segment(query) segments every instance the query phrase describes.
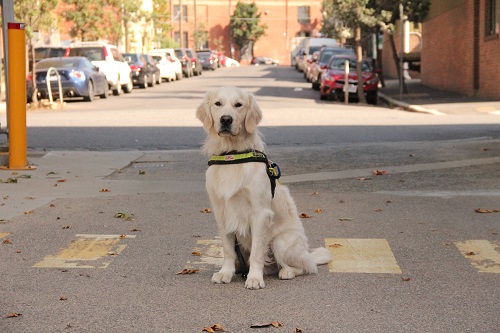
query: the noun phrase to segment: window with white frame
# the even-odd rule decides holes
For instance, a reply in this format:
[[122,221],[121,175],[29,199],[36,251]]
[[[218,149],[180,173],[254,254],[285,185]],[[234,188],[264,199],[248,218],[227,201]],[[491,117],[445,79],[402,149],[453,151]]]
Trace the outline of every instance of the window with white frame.
[[499,18],[498,11],[499,7],[498,4],[498,0],[485,0],[485,36],[494,36],[499,34]]

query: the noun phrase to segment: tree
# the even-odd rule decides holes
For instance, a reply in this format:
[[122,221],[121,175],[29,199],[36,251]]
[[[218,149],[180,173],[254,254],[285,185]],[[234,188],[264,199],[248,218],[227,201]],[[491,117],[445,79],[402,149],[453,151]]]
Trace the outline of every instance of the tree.
[[66,10],[62,14],[66,21],[71,22],[75,25],[69,31],[70,36],[82,41],[89,41],[101,39],[109,35],[112,30],[110,25],[102,24],[102,22],[113,22],[116,20],[108,20],[107,13],[105,13],[104,8],[107,3],[103,0],[89,0],[85,1],[75,0],[63,0],[64,3],[72,7],[72,10]]
[[159,44],[159,48],[177,47],[171,39],[169,34],[172,29],[170,13],[170,1],[166,0],[153,0],[153,11],[152,18],[155,29],[155,35],[153,41]]
[[230,33],[232,40],[238,48],[240,52],[240,59],[248,59],[253,57],[253,47],[259,38],[265,35],[265,31],[267,28],[267,24],[259,25],[261,16],[255,3],[247,4],[246,3],[238,2],[235,9],[234,13],[231,17],[230,26]]
[[57,27],[57,19],[52,11],[57,7],[58,0],[48,0],[44,1],[30,0],[14,1],[14,14],[17,21],[25,23],[26,42],[27,50],[31,51],[31,61],[33,68],[32,82],[34,87],[32,99],[35,103],[37,100],[37,96],[35,70],[35,57],[34,46],[35,42],[34,37],[36,31],[49,30]]

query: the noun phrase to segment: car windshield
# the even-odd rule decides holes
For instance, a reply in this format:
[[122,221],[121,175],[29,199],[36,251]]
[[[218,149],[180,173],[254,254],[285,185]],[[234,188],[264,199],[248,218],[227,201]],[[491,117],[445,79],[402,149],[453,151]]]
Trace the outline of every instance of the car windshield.
[[205,60],[209,58],[210,56],[210,54],[205,52],[200,52],[199,54],[198,52],[198,57],[201,59]]
[[139,61],[138,55],[136,54],[132,54],[126,53],[122,55],[124,56],[124,57],[128,62],[135,63]]
[[37,69],[47,69],[51,67],[60,68],[73,68],[78,67],[79,64],[81,60],[80,59],[76,59],[69,57],[71,58],[54,58],[43,60],[40,61],[36,66]]
[[311,46],[309,49],[309,54],[313,55],[312,54],[316,51],[319,51],[321,48],[321,46]]
[[70,51],[69,56],[82,56],[87,58],[91,61],[100,61],[105,60],[103,49],[102,47],[77,47],[75,48],[70,48]]
[[353,54],[353,50],[351,49],[337,48],[339,49],[326,49],[322,52],[320,60],[320,62],[326,63],[333,55],[348,54]]
[[[356,68],[356,59],[350,58],[334,58],[330,63],[329,69],[342,70],[346,69],[345,68],[345,63],[347,59],[349,62],[349,67],[352,68]],[[370,62],[366,60],[362,60],[362,71],[365,72],[371,72],[373,71],[372,66]]]
[[152,58],[157,62],[159,62],[163,59],[162,58],[161,56],[154,56],[153,54]]

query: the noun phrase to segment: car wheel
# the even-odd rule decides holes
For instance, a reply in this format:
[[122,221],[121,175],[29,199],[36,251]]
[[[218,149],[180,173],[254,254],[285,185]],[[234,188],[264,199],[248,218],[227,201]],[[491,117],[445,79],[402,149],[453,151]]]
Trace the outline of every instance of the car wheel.
[[149,84],[149,87],[154,87],[156,82],[156,78],[154,73],[151,78],[151,81],[147,84]]
[[162,81],[161,75],[157,78],[156,83],[158,85],[159,85],[163,82]]
[[122,89],[121,90],[121,85],[119,81],[119,79],[114,89],[113,90],[113,94],[114,96],[118,96],[121,95]]
[[108,97],[108,87],[106,84],[104,88],[104,93],[98,96],[102,99],[107,99]]
[[321,93],[320,98],[320,100],[327,100],[327,96],[326,95],[322,95]]
[[143,83],[140,86],[141,88],[146,89],[148,86],[148,79],[147,75],[144,75],[143,79]]
[[130,78],[127,84],[123,86],[123,91],[126,93],[131,93],[133,89],[133,86],[132,79]]
[[94,87],[93,82],[89,80],[87,90],[88,88],[88,96],[84,96],[84,101],[90,102],[93,101],[94,97]]
[[370,92],[372,93],[368,93],[366,97],[367,103],[370,104],[377,105],[378,100],[378,96],[377,92]]

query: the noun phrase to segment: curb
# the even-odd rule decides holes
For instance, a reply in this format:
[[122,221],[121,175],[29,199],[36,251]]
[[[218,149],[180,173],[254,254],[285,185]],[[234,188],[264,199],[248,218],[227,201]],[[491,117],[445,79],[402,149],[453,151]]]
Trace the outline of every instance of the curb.
[[403,102],[388,96],[384,94],[379,92],[378,96],[380,100],[384,101],[387,104],[391,106],[395,106],[400,108],[405,111],[423,113],[442,116],[447,114],[434,109],[428,109],[419,105],[415,105]]

